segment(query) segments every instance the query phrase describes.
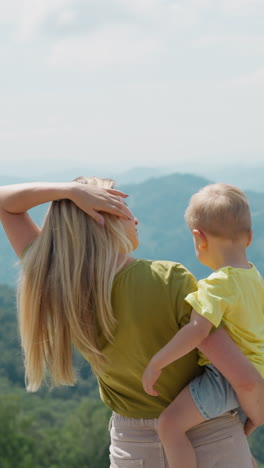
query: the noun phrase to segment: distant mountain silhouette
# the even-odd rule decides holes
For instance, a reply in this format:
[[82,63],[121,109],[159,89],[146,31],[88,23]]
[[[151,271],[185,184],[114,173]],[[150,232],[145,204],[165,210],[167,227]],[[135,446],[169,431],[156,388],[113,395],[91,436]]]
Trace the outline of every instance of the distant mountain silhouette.
[[0,175],[0,185],[6,185],[14,183],[18,183],[34,181],[45,181],[56,182],[69,181],[79,176],[84,175],[84,176],[91,175],[104,178],[113,178],[117,184],[121,184],[140,183],[154,177],[160,177],[171,172],[170,169],[147,167],[137,167],[124,171],[118,172],[108,168],[98,167],[93,168],[88,165],[77,168],[62,168],[60,172],[55,171],[39,174],[32,176],[24,177],[5,175]]
[[[120,186],[129,196],[128,204],[139,221],[140,246],[134,253],[135,257],[170,260],[182,263],[188,268],[199,278],[207,275],[209,270],[198,262],[194,253],[192,237],[184,220],[184,213],[191,195],[210,181],[204,178],[186,174],[174,174],[157,178],[152,178],[141,183],[125,184]],[[247,193],[251,206],[254,234],[253,242],[248,251],[249,258],[264,275],[264,193],[256,193],[251,191]],[[4,284],[15,285],[18,269],[16,257],[5,236],[1,226],[0,235],[0,283]],[[31,212],[34,219],[38,224],[42,224],[46,206],[35,207]]]

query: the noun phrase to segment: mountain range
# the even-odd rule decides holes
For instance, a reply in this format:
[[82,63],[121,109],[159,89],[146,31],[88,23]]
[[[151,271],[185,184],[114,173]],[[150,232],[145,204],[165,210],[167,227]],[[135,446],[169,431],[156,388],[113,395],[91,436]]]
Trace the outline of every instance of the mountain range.
[[[138,183],[119,185],[120,189],[129,194],[128,205],[139,221],[138,232],[139,230],[140,245],[134,253],[135,257],[154,259],[170,260],[182,263],[199,278],[208,275],[209,270],[198,262],[194,253],[192,237],[184,220],[184,213],[191,195],[202,187],[210,182],[208,179],[188,174],[174,174],[152,178]],[[263,230],[264,208],[264,193],[250,191],[246,191],[251,206],[254,235],[253,243],[248,250],[249,259],[255,264],[264,275],[264,239]],[[0,271],[0,284],[15,285],[19,267],[16,257],[11,248],[1,226],[0,231],[0,263],[2,267]],[[31,210],[32,217],[38,224],[42,224],[47,205],[42,205]]]

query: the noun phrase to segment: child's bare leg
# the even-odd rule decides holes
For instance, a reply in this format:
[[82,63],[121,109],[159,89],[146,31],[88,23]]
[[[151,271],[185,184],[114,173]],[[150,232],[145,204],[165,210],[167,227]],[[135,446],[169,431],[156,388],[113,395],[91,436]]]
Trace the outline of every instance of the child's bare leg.
[[244,431],[247,437],[251,435],[254,431],[256,428],[257,430],[257,426],[254,425],[252,421],[248,418],[245,424]]
[[[244,431],[247,437],[252,434],[257,427],[258,426],[255,426],[249,418],[248,418],[245,424]],[[258,468],[258,466],[256,461],[254,457],[252,455],[252,464],[253,468]]]
[[186,434],[189,429],[198,424],[202,423],[205,420],[198,410],[193,401],[188,387],[186,387],[178,396],[162,413],[159,418],[158,425],[158,432],[166,454],[170,468],[196,468],[196,458],[194,449]]

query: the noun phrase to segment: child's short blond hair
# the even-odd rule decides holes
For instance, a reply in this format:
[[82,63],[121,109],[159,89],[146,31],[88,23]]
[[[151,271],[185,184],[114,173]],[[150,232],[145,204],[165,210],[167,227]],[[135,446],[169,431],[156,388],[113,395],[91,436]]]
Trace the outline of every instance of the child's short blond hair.
[[190,201],[185,213],[185,219],[190,229],[199,229],[203,230],[209,234],[224,238],[235,240],[243,234],[249,234],[251,230],[251,219],[249,203],[245,194],[238,188],[232,185],[221,183],[207,185],[191,197]]

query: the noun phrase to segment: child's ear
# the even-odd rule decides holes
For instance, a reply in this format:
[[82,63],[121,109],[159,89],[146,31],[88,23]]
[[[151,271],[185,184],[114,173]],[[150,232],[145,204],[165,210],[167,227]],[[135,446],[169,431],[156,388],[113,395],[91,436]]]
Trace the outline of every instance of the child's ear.
[[207,237],[205,233],[199,229],[193,229],[192,232],[193,235],[197,244],[200,249],[205,249],[207,246]]
[[253,231],[251,230],[248,236],[248,241],[247,239],[246,247],[249,247],[252,241],[253,235]]

